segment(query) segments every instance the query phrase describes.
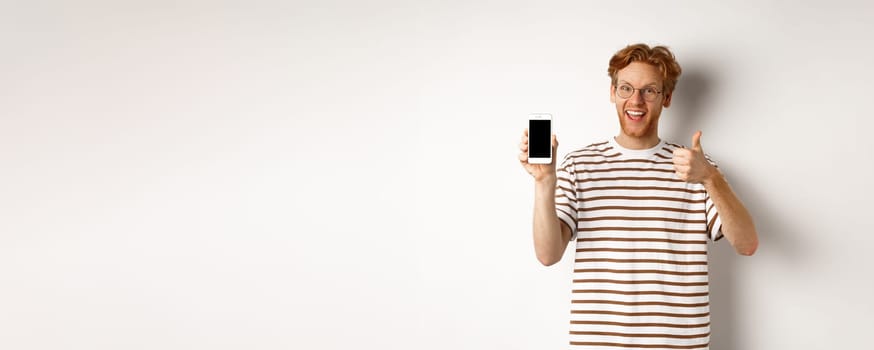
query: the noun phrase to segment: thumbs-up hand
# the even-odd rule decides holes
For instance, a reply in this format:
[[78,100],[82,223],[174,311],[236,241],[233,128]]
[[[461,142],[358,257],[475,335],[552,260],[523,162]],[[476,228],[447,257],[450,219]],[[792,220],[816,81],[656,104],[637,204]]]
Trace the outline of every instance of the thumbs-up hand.
[[686,182],[695,183],[702,183],[706,181],[717,172],[716,168],[709,163],[704,154],[700,141],[702,131],[697,131],[692,138],[692,148],[682,148],[676,149],[673,153],[673,160],[675,171],[678,177]]

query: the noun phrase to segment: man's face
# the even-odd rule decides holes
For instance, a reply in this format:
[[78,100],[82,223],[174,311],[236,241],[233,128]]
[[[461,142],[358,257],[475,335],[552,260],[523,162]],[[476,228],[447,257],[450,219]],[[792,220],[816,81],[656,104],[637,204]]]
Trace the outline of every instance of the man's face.
[[[640,62],[633,62],[617,72],[617,81],[615,86],[611,85],[610,101],[615,104],[620,122],[622,133],[629,137],[643,139],[658,138],[658,121],[662,108],[670,105],[671,96],[664,92],[664,85],[660,72],[655,66]],[[627,92],[629,87],[635,89],[630,97],[623,98],[618,95],[616,90],[624,86]],[[647,101],[644,97],[644,92],[648,88],[652,91],[663,92],[656,95],[652,101]]]

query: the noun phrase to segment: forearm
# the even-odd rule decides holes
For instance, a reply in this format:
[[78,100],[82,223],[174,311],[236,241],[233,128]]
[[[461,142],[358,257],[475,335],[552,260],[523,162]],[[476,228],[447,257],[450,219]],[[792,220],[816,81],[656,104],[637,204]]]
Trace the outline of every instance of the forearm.
[[758,249],[758,235],[751,216],[747,210],[718,170],[714,169],[714,174],[707,179],[703,183],[707,192],[714,203],[722,224],[722,232],[737,252],[743,255],[751,255]]
[[563,233],[562,225],[556,213],[555,204],[555,186],[556,182],[554,178],[535,182],[535,198],[533,228],[533,234],[535,250],[538,260],[545,265],[552,265],[560,260],[567,245],[569,233]]

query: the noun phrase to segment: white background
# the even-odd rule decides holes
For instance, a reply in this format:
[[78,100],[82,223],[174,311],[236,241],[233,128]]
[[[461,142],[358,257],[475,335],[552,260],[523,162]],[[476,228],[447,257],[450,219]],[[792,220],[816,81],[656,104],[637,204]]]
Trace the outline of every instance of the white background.
[[719,164],[755,218],[762,244],[755,257],[736,256],[725,240],[711,247],[713,349],[814,349],[867,347],[874,303],[871,277],[872,109],[874,78],[874,6],[862,1],[761,1],[729,4],[723,1],[508,2],[240,1],[2,1],[0,15],[0,349],[561,349],[567,344],[571,257],[547,269],[536,261],[531,242],[532,181],[516,162],[517,146],[529,111],[555,114],[560,153],[615,135],[619,127],[608,96],[607,62],[614,52],[635,41],[671,46],[684,69],[671,107],[662,113],[662,137],[688,145],[694,130],[703,130],[702,146]]

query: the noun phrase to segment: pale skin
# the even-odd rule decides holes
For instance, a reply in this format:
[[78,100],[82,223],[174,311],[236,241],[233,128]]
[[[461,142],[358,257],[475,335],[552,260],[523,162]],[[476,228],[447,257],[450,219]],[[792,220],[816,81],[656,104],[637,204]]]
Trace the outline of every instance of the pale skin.
[[706,159],[700,141],[702,132],[698,131],[693,136],[691,149],[684,148],[675,150],[673,156],[673,161],[677,176],[684,181],[703,184],[715,205],[722,221],[722,233],[731,244],[738,254],[749,256],[754,254],[758,247],[758,235],[751,216],[742,203],[732,190],[719,170],[714,167]]
[[[658,122],[661,110],[670,106],[671,93],[661,91],[664,85],[660,73],[656,67],[641,62],[634,62],[617,72],[617,83],[610,86],[610,101],[615,104],[620,123],[620,132],[615,139],[622,146],[631,149],[645,149],[653,147],[660,141],[658,134]],[[698,131],[692,136],[692,147],[674,151],[673,162],[677,176],[684,181],[703,184],[714,203],[722,222],[722,232],[738,254],[751,256],[758,248],[758,235],[751,216],[725,180],[722,174],[706,160],[700,141],[702,132]],[[541,263],[547,266],[557,263],[561,258],[571,238],[570,228],[561,222],[555,212],[556,160],[558,142],[556,136],[552,136],[553,159],[551,164],[531,164],[527,162],[528,133],[526,128],[519,145],[520,151],[519,160],[525,170],[535,179],[535,198],[533,228],[533,237],[536,256]],[[638,89],[628,98],[621,98],[615,94],[617,85],[628,85],[636,89],[651,88],[661,92],[653,101],[645,100]]]

